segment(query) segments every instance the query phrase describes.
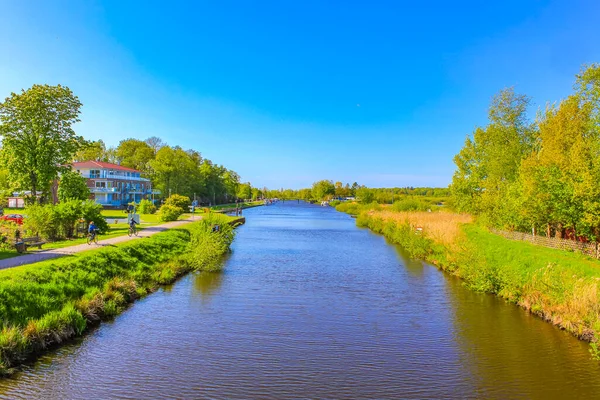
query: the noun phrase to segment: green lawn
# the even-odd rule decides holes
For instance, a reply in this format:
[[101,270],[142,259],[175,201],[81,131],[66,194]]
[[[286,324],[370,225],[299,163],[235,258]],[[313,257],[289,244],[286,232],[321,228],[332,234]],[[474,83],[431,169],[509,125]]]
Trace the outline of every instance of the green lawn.
[[[116,219],[126,219],[128,215],[127,213],[120,210],[102,210],[101,213],[105,218],[109,224]],[[158,219],[158,214],[141,214],[140,217],[142,224],[157,224],[161,222]],[[110,224],[113,225],[115,224]]]

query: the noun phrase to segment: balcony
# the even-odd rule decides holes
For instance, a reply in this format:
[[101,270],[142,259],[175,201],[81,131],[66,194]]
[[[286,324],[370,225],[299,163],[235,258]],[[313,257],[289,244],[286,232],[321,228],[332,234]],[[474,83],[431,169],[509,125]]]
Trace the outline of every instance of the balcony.
[[128,176],[116,174],[102,174],[98,175],[94,174],[81,174],[84,178],[91,179],[112,179],[128,181],[149,182],[149,179],[145,178]]
[[97,187],[93,187],[89,190],[93,193],[116,193],[118,192],[117,188],[109,188]]

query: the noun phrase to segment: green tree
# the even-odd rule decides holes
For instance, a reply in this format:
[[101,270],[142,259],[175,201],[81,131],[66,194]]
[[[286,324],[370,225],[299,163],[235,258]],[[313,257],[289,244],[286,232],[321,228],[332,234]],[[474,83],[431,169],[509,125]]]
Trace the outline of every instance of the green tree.
[[102,139],[97,141],[91,141],[85,144],[75,155],[74,160],[77,161],[100,161],[109,162],[106,147]]
[[90,195],[90,190],[87,185],[87,179],[80,175],[79,173],[71,171],[65,171],[60,177],[58,188],[58,197],[61,202],[63,202],[70,199],[85,200],[89,199]]
[[53,181],[58,178],[59,172],[65,171],[76,153],[85,142],[82,137],[75,134],[72,125],[79,121],[81,103],[69,88],[63,86],[35,85],[28,90],[24,90],[19,94],[13,93],[0,104],[0,135],[2,139],[2,159],[8,170],[10,179],[21,190],[30,190],[34,203],[40,191],[46,198]]
[[137,139],[130,138],[120,141],[116,151],[116,157],[120,160],[121,165],[141,171],[149,173],[150,163],[155,157],[155,153],[153,148],[145,142]]
[[335,187],[333,182],[329,180],[321,180],[313,183],[311,192],[314,200],[320,201],[325,199],[335,194]]
[[240,199],[250,199],[252,196],[252,188],[250,184],[251,183],[243,183],[238,186],[237,197]]
[[362,186],[356,190],[356,195],[358,199],[359,199],[361,203],[366,204],[372,203],[375,199],[375,194],[373,190],[368,188],[364,186]]
[[506,207],[505,199],[509,191],[516,191],[512,186],[519,179],[519,170],[522,160],[530,154],[533,147],[535,135],[534,125],[528,121],[526,114],[530,99],[526,96],[517,94],[510,88],[501,91],[493,98],[489,112],[489,124],[484,128],[479,127],[475,131],[472,139],[468,137],[463,148],[454,159],[457,168],[452,181],[452,192],[458,210],[482,214],[491,224],[500,225],[509,220],[516,221],[518,216],[505,214],[509,212],[515,212],[516,208]]

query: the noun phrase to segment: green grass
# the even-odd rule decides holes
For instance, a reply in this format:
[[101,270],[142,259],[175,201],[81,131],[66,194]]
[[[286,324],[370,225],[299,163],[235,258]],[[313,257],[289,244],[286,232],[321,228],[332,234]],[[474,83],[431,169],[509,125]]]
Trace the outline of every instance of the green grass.
[[[128,242],[71,256],[4,270],[0,270],[0,375],[12,372],[13,367],[51,345],[58,344],[83,333],[87,327],[103,319],[110,318],[122,311],[126,304],[152,291],[157,285],[169,283],[186,272],[197,269],[216,269],[219,265],[218,261],[228,249],[233,237],[232,228],[227,224],[232,218],[219,215],[214,215],[180,229],[175,229],[160,233],[146,239]],[[219,233],[212,232],[211,227],[216,223],[224,225]]]
[[107,221],[113,220],[116,219],[123,219],[127,218],[127,213],[122,210],[112,210],[104,209],[100,211],[103,217],[104,216]]
[[[129,215],[121,210],[102,210],[101,213],[107,221],[109,223],[114,222],[115,219],[126,219]],[[141,222],[145,224],[156,224],[160,223],[159,219],[157,214],[141,214],[140,217]]]

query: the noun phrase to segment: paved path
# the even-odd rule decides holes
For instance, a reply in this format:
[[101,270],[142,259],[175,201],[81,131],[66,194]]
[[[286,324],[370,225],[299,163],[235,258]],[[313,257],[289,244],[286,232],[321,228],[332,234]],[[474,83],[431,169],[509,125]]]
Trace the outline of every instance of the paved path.
[[99,240],[97,244],[88,245],[87,243],[57,249],[53,249],[25,254],[11,258],[0,260],[0,270],[51,259],[108,246],[128,241],[135,240],[151,236],[157,233],[183,225],[192,222],[197,221],[202,218],[197,215],[194,219],[190,218],[166,223],[158,225],[147,227],[139,231],[137,237],[134,236],[130,237],[128,235],[115,237],[103,240]]

